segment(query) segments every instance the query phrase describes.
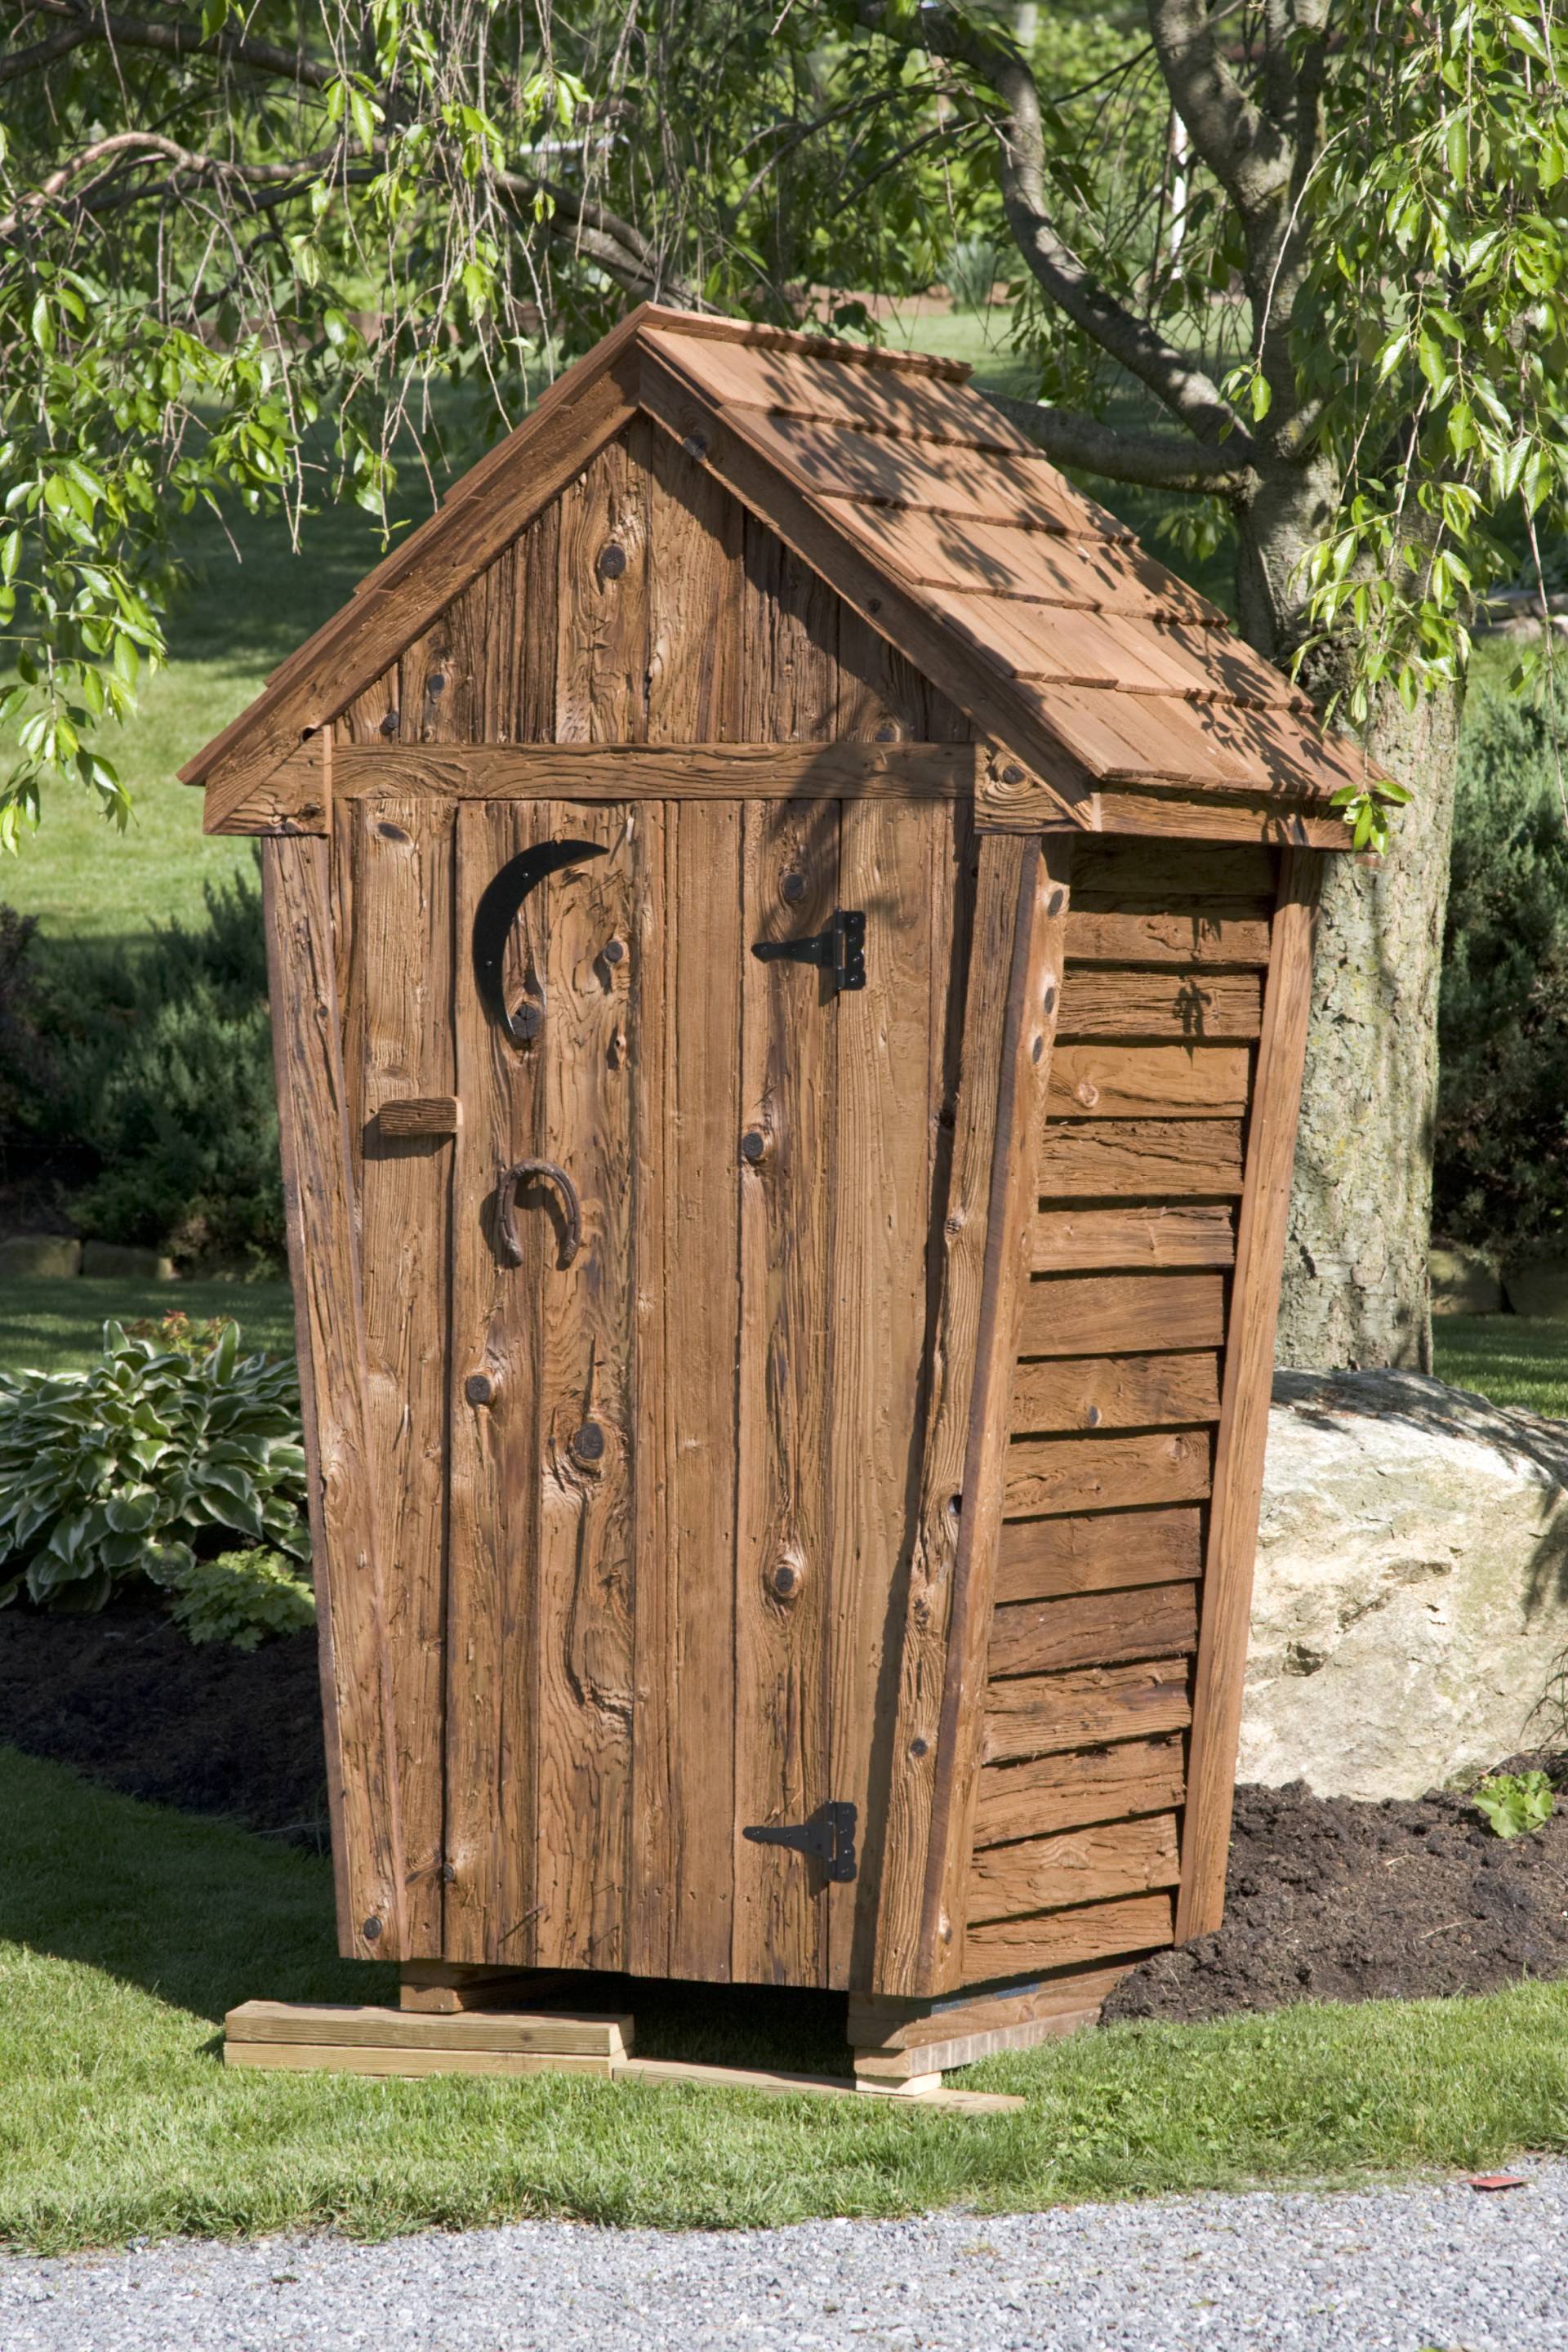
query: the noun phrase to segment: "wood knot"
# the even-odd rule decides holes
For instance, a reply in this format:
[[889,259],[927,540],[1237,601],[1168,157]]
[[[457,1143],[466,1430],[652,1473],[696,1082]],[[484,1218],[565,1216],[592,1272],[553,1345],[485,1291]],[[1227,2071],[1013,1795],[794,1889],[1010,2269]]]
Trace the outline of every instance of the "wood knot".
[[1088,1078],[1079,1081],[1074,1091],[1075,1098],[1087,1108],[1092,1108],[1100,1101],[1100,1091]]
[[602,580],[617,580],[626,572],[627,558],[625,549],[617,543],[610,542],[600,552],[597,567]]

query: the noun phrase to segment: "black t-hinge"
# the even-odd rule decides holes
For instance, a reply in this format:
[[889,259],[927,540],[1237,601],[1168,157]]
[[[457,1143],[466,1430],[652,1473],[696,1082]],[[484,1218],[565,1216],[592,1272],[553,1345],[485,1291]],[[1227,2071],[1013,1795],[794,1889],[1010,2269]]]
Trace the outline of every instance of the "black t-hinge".
[[752,951],[760,961],[790,961],[820,967],[828,974],[831,991],[863,989],[867,985],[865,954],[867,916],[864,911],[836,909],[828,926],[817,934],[797,940],[757,942]]
[[803,1824],[788,1826],[744,1826],[742,1835],[751,1842],[784,1846],[801,1852],[823,1864],[828,1880],[844,1884],[856,1880],[858,1865],[855,1842],[858,1814],[853,1801],[825,1801]]

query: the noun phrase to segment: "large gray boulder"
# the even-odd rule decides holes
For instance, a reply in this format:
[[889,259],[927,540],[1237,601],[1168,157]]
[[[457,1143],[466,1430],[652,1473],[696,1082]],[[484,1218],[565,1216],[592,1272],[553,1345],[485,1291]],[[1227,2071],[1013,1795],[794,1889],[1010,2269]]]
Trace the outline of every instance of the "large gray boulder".
[[1552,1744],[1538,1706],[1568,1645],[1568,1424],[1507,1409],[1421,1375],[1388,1371],[1316,1374],[1284,1371],[1276,1376],[1268,1452],[1238,1777],[1273,1786],[1304,1779],[1317,1794],[1405,1798],[1470,1775],[1526,1746]]

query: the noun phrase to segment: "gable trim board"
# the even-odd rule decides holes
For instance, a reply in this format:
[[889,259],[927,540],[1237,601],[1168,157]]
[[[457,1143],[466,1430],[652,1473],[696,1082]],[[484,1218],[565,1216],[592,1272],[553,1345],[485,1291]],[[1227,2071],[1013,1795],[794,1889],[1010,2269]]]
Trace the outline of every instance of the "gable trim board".
[[331,822],[321,735],[640,413],[648,415],[995,742],[1002,765],[976,785],[976,818],[984,829],[1030,831],[1047,825],[1345,847],[1349,833],[1329,803],[1335,790],[1381,781],[1358,748],[1319,729],[1300,694],[1225,628],[1212,608],[1142,552],[1123,528],[1069,486],[1016,427],[948,366],[644,307],[552,386],[528,419],[457,485],[442,508],[362,583],[360,593],[279,668],[254,704],[181,772],[184,781],[207,787],[207,831],[326,831]]

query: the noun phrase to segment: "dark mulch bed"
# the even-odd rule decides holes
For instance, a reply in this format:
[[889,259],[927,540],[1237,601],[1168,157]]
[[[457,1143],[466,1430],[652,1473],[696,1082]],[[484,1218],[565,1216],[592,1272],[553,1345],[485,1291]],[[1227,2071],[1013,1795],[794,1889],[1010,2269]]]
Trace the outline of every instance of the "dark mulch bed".
[[[1410,1802],[1316,1799],[1300,1785],[1238,1791],[1225,1924],[1216,1935],[1152,1959],[1128,1976],[1107,2008],[1107,2018],[1192,2021],[1310,2000],[1346,2000],[1480,1992],[1528,1979],[1568,1979],[1568,1794],[1542,1832],[1509,1842],[1497,1839],[1461,1793],[1441,1792]],[[155,1604],[120,1601],[95,1619],[57,1617],[16,1606],[0,1614],[0,1737],[35,1754],[69,1764],[120,1791],[190,1811],[222,1814],[261,1832],[325,1852],[327,1823],[315,1636],[306,1633],[250,1653],[189,1646]],[[1510,1759],[1507,1769],[1542,1764],[1568,1792],[1568,1757]]]
[[68,1764],[118,1791],[184,1810],[226,1815],[256,1831],[325,1853],[329,1844],[316,1636],[310,1631],[271,1642],[247,1654],[223,1644],[193,1647],[155,1601],[118,1601],[94,1617],[54,1615],[15,1603],[0,1614],[0,1738],[38,1756]]
[[[1464,1794],[1442,1790],[1414,1801],[1320,1799],[1300,1783],[1279,1789],[1246,1787],[1238,1790],[1223,1926],[1215,1935],[1151,1958],[1124,1979],[1106,2007],[1106,2018],[1192,2021],[1311,2000],[1342,2001],[1483,1992],[1526,1979],[1568,1979],[1568,1801],[1563,1798],[1543,1831],[1508,1841],[1497,1838]],[[1568,1758],[1510,1758],[1504,1769],[1547,1769],[1560,1792],[1568,1788]]]

